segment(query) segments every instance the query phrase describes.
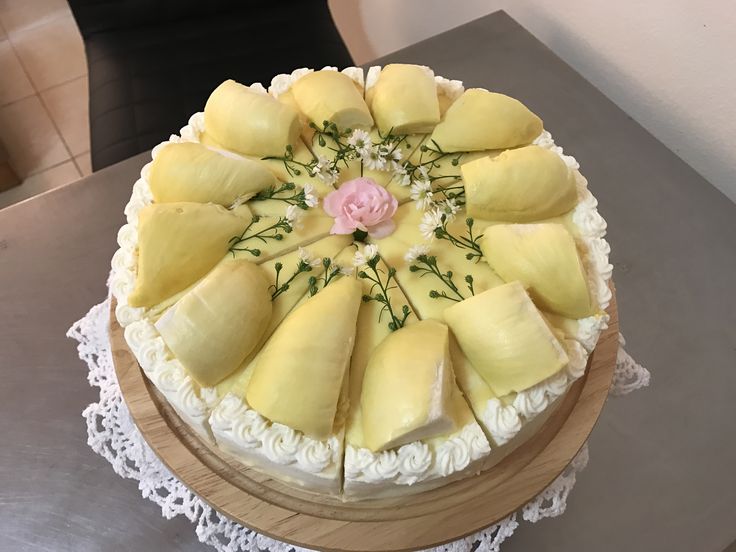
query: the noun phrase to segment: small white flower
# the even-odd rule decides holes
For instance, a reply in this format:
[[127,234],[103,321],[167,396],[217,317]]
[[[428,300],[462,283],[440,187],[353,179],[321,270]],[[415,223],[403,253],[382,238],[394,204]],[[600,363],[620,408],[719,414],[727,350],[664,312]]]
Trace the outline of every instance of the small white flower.
[[366,131],[359,129],[355,129],[351,134],[347,141],[349,145],[353,146],[357,154],[361,157],[366,156],[370,150],[372,143],[370,136]]
[[325,166],[329,163],[329,160],[325,157],[320,154],[317,158],[316,164],[312,167],[311,172],[311,176],[316,176],[322,169]]
[[427,210],[432,204],[432,191],[431,182],[428,180],[415,180],[410,189],[410,198],[415,201],[417,210]]
[[357,250],[354,255],[353,260],[353,267],[360,268],[368,264],[367,263],[378,255],[378,245],[370,244],[366,245],[363,251]]
[[368,169],[375,170],[383,170],[386,165],[385,153],[380,146],[373,146],[367,151],[365,155],[361,155],[361,158],[364,164]]
[[305,249],[299,246],[298,250],[298,254],[300,261],[314,268],[318,267],[322,263],[321,259],[313,257],[311,253]]
[[302,219],[304,215],[304,210],[295,205],[289,205],[286,210],[285,218],[289,225],[294,229],[299,229],[302,227],[303,223]]
[[332,168],[330,160],[325,157],[320,155],[318,156],[316,165],[311,170],[311,176],[315,176],[324,182],[330,185],[334,184],[338,178],[338,172]]
[[423,165],[420,166],[416,168],[419,172],[421,176],[421,180],[428,180],[428,169]]
[[419,226],[420,231],[426,240],[432,240],[435,236],[435,230],[442,226],[443,213],[438,209],[434,209],[424,213],[422,220]]
[[412,246],[404,255],[404,259],[408,262],[413,262],[419,257],[423,255],[427,255],[429,252],[429,246],[422,244]]
[[390,163],[393,170],[398,170],[401,166],[401,162],[403,158],[403,154],[400,148],[396,147],[395,149],[388,154],[388,159]]
[[394,170],[393,178],[396,179],[401,186],[409,186],[411,182],[411,178],[404,166],[400,166]]
[[355,268],[359,268],[365,265],[366,265],[367,262],[363,254],[360,250],[356,250],[353,257],[353,265]]
[[447,216],[447,220],[453,220],[458,212],[460,208],[457,204],[456,200],[451,198],[447,198],[437,206],[443,211],[443,213]]
[[364,254],[367,260],[370,260],[374,258],[378,255],[378,246],[374,244],[369,244],[365,246],[364,250]]
[[306,183],[303,188],[304,194],[304,201],[308,207],[313,208],[317,206],[319,202],[319,200],[313,192],[315,187],[311,183]]
[[354,267],[350,266],[349,266],[338,265],[340,274],[341,274],[345,276],[351,276],[354,272]]

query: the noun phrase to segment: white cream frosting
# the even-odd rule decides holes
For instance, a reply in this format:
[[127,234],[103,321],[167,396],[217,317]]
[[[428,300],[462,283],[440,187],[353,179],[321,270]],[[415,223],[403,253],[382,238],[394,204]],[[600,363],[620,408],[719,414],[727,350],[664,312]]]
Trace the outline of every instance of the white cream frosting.
[[372,88],[377,82],[381,72],[382,68],[381,66],[371,66],[366,74],[365,81],[365,89],[366,91]]
[[562,396],[576,380],[583,376],[587,367],[588,353],[582,344],[576,339],[565,339],[565,349],[569,360],[567,365],[561,370],[539,383],[517,394],[512,404],[517,413],[527,421],[531,420],[543,411],[558,398]]
[[280,423],[272,423],[251,408],[240,398],[229,392],[212,412],[209,418],[210,427],[217,440],[225,440],[239,448],[246,449],[251,453],[260,455],[279,465],[296,465],[301,470],[312,474],[333,477],[339,466],[342,455],[342,440],[334,435],[326,440],[315,440]]
[[463,470],[472,462],[490,453],[490,446],[480,426],[475,422],[471,422],[439,444],[416,441],[392,450],[377,452],[347,444],[345,451],[345,480],[374,484],[381,483],[392,483],[400,485],[411,485],[423,481],[447,476]]
[[434,76],[439,93],[440,91],[452,101],[454,101],[464,93],[465,89],[462,81],[456,80],[452,80],[439,76]]
[[588,352],[592,352],[596,345],[602,331],[608,327],[609,316],[605,313],[577,320],[577,330],[574,338],[581,343]]
[[[209,411],[208,401],[205,401],[197,390],[193,381],[179,361],[174,358],[155,327],[149,320],[143,319],[133,322],[126,327],[124,333],[126,341],[147,376],[164,395],[179,413],[184,415],[200,427],[206,427],[206,418]],[[210,398],[214,390],[208,390],[206,393]]]
[[550,403],[546,388],[545,381],[540,383],[518,393],[513,401],[513,405],[517,412],[527,420],[531,420],[538,414],[542,412]]
[[180,131],[181,141],[190,142],[199,142],[199,136],[204,130],[204,112],[197,112],[191,116],[186,126],[182,127]]
[[486,427],[495,443],[500,446],[511,440],[522,429],[522,421],[516,408],[512,405],[504,405],[499,399],[493,398],[487,401],[486,406],[481,416],[481,419]]
[[562,147],[556,145],[551,135],[548,131],[543,131],[533,142],[533,144],[550,150],[558,154],[571,170],[578,170],[580,166],[576,159],[571,156],[565,155]]
[[348,67],[344,69],[343,68],[342,73],[349,77],[361,87],[363,90],[365,86],[365,81],[364,72],[362,68],[358,67]]
[[[137,261],[137,230],[134,224],[129,223],[122,226],[118,233],[117,240],[120,247],[113,256],[111,263],[112,269],[109,282],[110,291],[117,300],[116,315],[119,322],[123,327],[142,318],[145,310],[141,308],[130,307],[127,302],[128,295],[134,289]],[[137,209],[135,206],[130,209],[137,224]],[[137,202],[136,198],[132,197],[128,207]],[[135,187],[132,195],[139,196],[142,192],[137,192]]]
[[570,339],[566,339],[565,342],[566,350],[569,361],[565,369],[568,382],[571,383],[584,375],[587,365],[588,353],[583,346],[578,340]]
[[289,74],[281,74],[274,76],[268,89],[270,94],[277,98],[288,91],[295,82],[305,75],[313,72],[313,69],[301,68],[293,71]]

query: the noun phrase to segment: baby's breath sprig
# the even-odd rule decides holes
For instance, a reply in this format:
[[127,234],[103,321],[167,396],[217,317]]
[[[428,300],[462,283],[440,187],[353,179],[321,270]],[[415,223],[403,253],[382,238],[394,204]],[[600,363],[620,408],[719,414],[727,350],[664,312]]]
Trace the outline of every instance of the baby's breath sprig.
[[287,172],[291,176],[299,176],[306,170],[307,174],[311,175],[314,167],[317,163],[317,159],[315,158],[308,163],[304,163],[294,159],[293,147],[289,144],[285,147],[285,152],[283,156],[271,156],[263,157],[262,160],[275,160],[282,161]]
[[297,189],[296,185],[292,182],[281,183],[278,187],[273,186],[261,191],[252,198],[251,201],[257,201],[272,200],[283,201],[289,205],[293,205],[305,210],[314,207],[318,204],[318,199],[313,193],[313,186],[307,182],[303,187]]
[[[271,295],[272,301],[276,299],[280,295],[288,290],[291,284],[300,274],[312,271],[314,265],[311,258],[305,258],[302,254],[302,250],[300,250],[300,259],[295,270],[287,280],[281,283],[279,281],[283,265],[281,262],[277,262],[274,266],[276,273],[276,277],[275,284],[269,287],[274,290]],[[320,261],[317,259],[317,267]]]
[[380,141],[374,143],[367,131],[359,129],[348,129],[340,132],[335,124],[324,120],[322,128],[310,122],[310,127],[314,130],[313,143],[316,138],[319,145],[333,152],[330,168],[337,171],[341,165],[347,167],[350,160],[361,159],[361,176],[365,167],[374,170],[391,171],[402,171],[400,163],[403,157],[400,147],[406,140],[406,135],[394,135],[391,130],[384,135],[379,132]]
[[310,276],[308,283],[309,296],[314,296],[320,289],[320,282],[321,284],[321,289],[326,288],[339,275],[347,275],[352,274],[352,268],[343,267],[334,262],[330,257],[324,257],[321,261],[324,271],[321,277]]
[[443,298],[457,302],[461,301],[465,299],[453,280],[454,274],[450,270],[443,272],[439,269],[436,257],[432,255],[420,254],[415,260],[416,264],[409,265],[410,272],[419,272],[421,278],[429,274],[433,275],[439,279],[450,291],[455,296],[450,296],[443,290],[431,290],[428,295],[432,298]]
[[465,190],[464,185],[460,184],[461,185],[454,185],[443,188],[439,188],[434,192],[435,196],[441,195],[444,200],[448,200],[454,202],[454,204],[460,207],[465,205]]
[[447,231],[447,220],[444,220],[442,226],[435,230],[435,236],[441,239],[445,239],[449,241],[457,247],[469,249],[470,250],[466,255],[466,259],[471,260],[479,261],[483,255],[479,242],[483,235],[473,236],[473,228],[474,222],[473,218],[466,218],[465,222],[467,229],[465,234],[456,236],[451,234]]
[[321,147],[325,147],[334,152],[333,159],[328,161],[330,170],[337,171],[341,164],[347,167],[348,161],[356,157],[355,148],[349,141],[350,136],[353,134],[353,130],[348,128],[342,131],[340,131],[335,123],[328,121],[324,121],[321,128],[313,122],[309,122],[309,126],[315,131],[312,140],[313,145],[315,138]]
[[433,174],[433,171],[441,166],[437,162],[446,158],[451,157],[451,166],[458,167],[463,156],[469,152],[464,151],[458,152],[447,152],[443,150],[435,140],[431,140],[432,145],[423,144],[419,147],[420,153],[419,161],[415,164],[409,161],[405,162],[403,166],[411,180],[426,180],[432,183],[438,180],[450,178],[454,179],[458,179],[462,176],[459,174],[443,174],[441,175]]
[[254,240],[259,240],[265,244],[270,240],[275,240],[279,241],[283,240],[284,236],[292,231],[292,225],[286,217],[280,217],[275,223],[252,234],[248,234],[254,225],[260,221],[260,217],[256,215],[246,227],[240,235],[230,238],[229,243],[230,245],[229,250],[234,256],[236,252],[246,252],[256,257],[260,256],[261,252],[258,248],[251,247],[245,243]]
[[379,314],[379,323],[384,312],[387,312],[391,319],[388,324],[390,330],[395,331],[403,327],[411,312],[408,305],[403,305],[398,315],[391,302],[389,291],[398,287],[392,284],[395,280],[396,269],[390,267],[387,272],[377,267],[380,260],[376,246],[368,245],[363,252],[357,251],[353,263],[359,268],[358,277],[372,282],[369,293],[364,295],[362,299],[365,302],[375,301],[383,305]]
[[448,223],[454,219],[454,214],[442,209],[441,206],[425,212],[420,225],[420,230],[426,239],[430,239],[434,238],[443,239],[448,241],[457,247],[470,250],[466,255],[467,260],[474,260],[477,262],[481,259],[483,255],[479,242],[483,235],[474,235],[473,231],[474,221],[472,218],[466,218],[465,222],[467,229],[464,235],[455,235],[450,233],[447,228]]

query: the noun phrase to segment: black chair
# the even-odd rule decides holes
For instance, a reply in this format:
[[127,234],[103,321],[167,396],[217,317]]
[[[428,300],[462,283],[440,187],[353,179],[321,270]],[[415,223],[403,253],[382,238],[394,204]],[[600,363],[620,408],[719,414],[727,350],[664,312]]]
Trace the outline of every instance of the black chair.
[[352,66],[352,60],[332,20],[326,0],[70,0],[70,5],[85,42],[89,76],[91,156],[94,171],[151,148],[185,125],[190,115],[203,109],[209,93],[223,80],[230,78],[246,84],[260,82],[267,87],[274,75],[301,67]]

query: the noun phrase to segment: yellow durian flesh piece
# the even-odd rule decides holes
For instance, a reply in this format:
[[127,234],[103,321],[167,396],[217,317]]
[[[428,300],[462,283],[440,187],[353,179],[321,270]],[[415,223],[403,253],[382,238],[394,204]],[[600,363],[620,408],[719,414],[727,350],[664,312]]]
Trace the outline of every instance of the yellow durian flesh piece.
[[[263,163],[281,182],[292,182],[303,187],[307,182],[313,186],[315,195],[322,197],[334,190],[333,186],[324,182],[316,176],[310,175],[307,170],[302,167],[298,167],[299,174],[288,170],[282,158],[286,152],[285,150],[276,156],[263,158],[256,156],[244,156],[249,159]],[[301,139],[297,139],[292,148],[291,154],[294,161],[308,165],[314,158],[310,150]],[[201,144],[220,150],[242,155],[231,150],[215,140],[209,133],[203,132],[199,137]]]
[[198,384],[204,387],[213,386],[235,370],[258,343],[271,318],[272,310],[270,283],[264,271],[257,265],[241,260],[228,260],[217,267],[158,320],[156,326],[168,347]]
[[506,281],[519,280],[528,290],[530,295],[538,307],[570,318],[582,318],[593,314],[593,310],[585,271],[572,237],[562,224],[551,223],[535,224],[509,224],[493,225],[486,229],[480,242],[484,257],[488,264]]
[[562,369],[569,361],[563,347],[529,297],[520,282],[512,282],[502,286],[496,287],[452,306],[444,311],[445,320],[455,336],[464,354],[498,397],[513,392],[520,392],[542,381]]
[[543,130],[542,120],[519,101],[503,94],[493,93],[483,89],[468,89],[449,107],[442,121],[435,128],[431,137],[447,152],[505,149],[530,144]]
[[182,202],[148,205],[140,211],[138,229],[138,262],[136,284],[128,299],[129,304],[134,307],[150,307],[185,289],[202,277],[218,263],[228,252],[230,238],[239,234],[253,218],[246,205],[230,211],[219,205]]
[[461,350],[456,338],[451,335],[450,344],[450,350],[454,373],[458,384],[476,414],[481,414],[485,408],[487,401],[496,397],[490,387],[473,366]]
[[461,165],[461,172],[465,190],[467,212],[469,216],[495,221],[518,222],[530,222],[561,215],[574,208],[577,201],[577,193],[574,175],[558,155],[551,151],[537,146],[530,146],[506,151],[495,157],[486,157]]
[[[388,326],[388,321],[383,311],[384,305],[376,301],[369,301],[362,304],[359,310],[357,325],[358,329],[350,366],[350,380],[349,411],[346,435],[346,441],[357,448],[365,448],[366,444],[363,436],[362,413],[360,402],[364,373],[369,360],[376,347],[388,336],[392,333]],[[388,290],[388,296],[391,304],[400,310],[401,306],[410,304],[399,286],[391,286]],[[364,294],[372,294],[372,282],[366,279],[360,279]],[[415,313],[411,312],[404,323],[404,327],[416,323],[417,319]],[[380,259],[376,268],[387,275],[389,267]]]
[[335,124],[340,131],[347,129],[364,128],[370,128],[373,124],[373,120],[367,105],[350,77],[338,72],[329,70],[322,70],[305,75],[292,85],[292,92],[295,100],[303,114],[321,129],[325,120]]
[[[273,301],[273,314],[269,326],[256,349],[259,353],[264,344],[290,311],[302,305],[310,296],[307,292],[309,277],[319,278],[324,277],[324,266],[320,265],[293,281],[287,291],[277,296]],[[223,397],[229,392],[244,400],[254,369],[260,358],[258,354],[251,354],[240,368],[216,387],[218,396]],[[339,254],[335,254],[340,245],[350,241],[347,236],[330,236],[306,248],[307,252],[314,258],[332,258],[339,266],[349,266],[355,250],[353,246],[345,247]],[[337,407],[333,432],[344,426],[349,408],[349,373],[344,376]],[[287,255],[261,265],[269,275],[272,285],[275,281],[275,263],[279,262],[288,267],[294,267],[299,259],[296,251],[294,254]],[[337,275],[338,279],[347,276]]]
[[283,156],[287,145],[295,145],[300,133],[300,126],[298,114],[293,108],[277,100],[268,94],[253,90],[232,80],[227,80],[218,86],[211,94],[206,104],[204,113],[206,133],[225,148],[236,152],[257,157],[274,156]]
[[304,113],[301,112],[299,106],[294,98],[293,91],[290,89],[284,92],[283,92],[276,96],[278,101],[291,107],[298,113],[301,130],[301,138],[309,140],[314,134],[314,129],[309,126],[309,120]]
[[246,400],[250,406],[271,420],[288,426],[316,439],[326,439],[331,435],[338,401],[355,339],[357,317],[362,295],[360,283],[353,278],[341,278],[320,291],[289,314],[264,347],[255,366],[246,394]]
[[268,187],[276,185],[277,181],[272,172],[261,162],[243,157],[226,151],[218,152],[198,143],[191,142],[169,143],[162,149],[153,161],[148,179],[154,200],[158,203],[184,201],[206,203],[216,203],[227,207],[233,204],[236,199],[247,199]]
[[440,110],[436,85],[433,73],[429,68],[417,65],[399,64],[390,64],[383,68],[376,83],[372,88],[370,107],[379,130],[384,134],[391,132],[395,134],[408,134],[430,132],[440,120]]
[[363,379],[361,399],[363,434],[367,447],[374,451],[385,450],[418,440],[431,438],[454,430],[451,399],[454,381],[449,350],[449,332],[446,325],[432,320],[424,320],[395,331],[378,346],[370,357]]
[[[244,373],[253,362],[256,355],[284,319],[306,295],[309,285],[309,277],[321,278],[325,267],[321,264],[314,267],[308,272],[301,273],[289,283],[289,288],[272,300],[272,316],[258,344],[240,367],[217,385],[217,394],[221,397],[232,391],[240,397],[244,397],[246,387],[245,382],[249,381],[250,373]],[[301,259],[299,249],[262,263],[260,266],[268,278],[270,291],[274,293],[277,274],[276,267],[279,263],[282,267],[279,278],[282,283],[285,276],[287,278],[294,274]],[[327,257],[334,258],[342,249],[346,249],[352,236],[336,235],[324,238],[314,243],[304,246],[303,250],[313,258],[320,259]]]

